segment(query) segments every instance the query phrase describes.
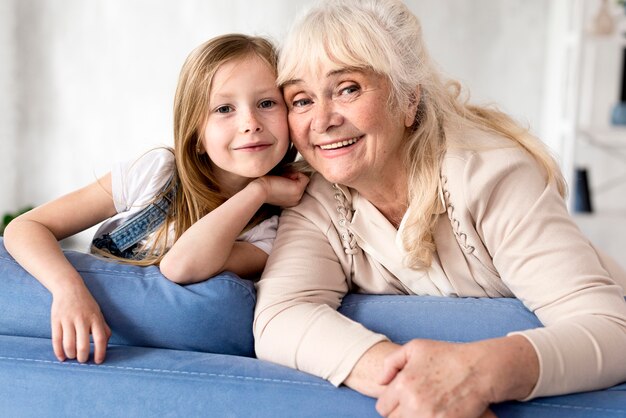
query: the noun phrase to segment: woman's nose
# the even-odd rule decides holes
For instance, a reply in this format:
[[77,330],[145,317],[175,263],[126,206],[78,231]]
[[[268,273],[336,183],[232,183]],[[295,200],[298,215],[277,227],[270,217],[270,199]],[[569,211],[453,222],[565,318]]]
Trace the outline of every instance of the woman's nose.
[[319,101],[314,108],[313,118],[311,122],[311,130],[317,133],[325,133],[332,127],[340,125],[342,118],[340,114],[336,112],[336,110],[333,105],[332,101]]

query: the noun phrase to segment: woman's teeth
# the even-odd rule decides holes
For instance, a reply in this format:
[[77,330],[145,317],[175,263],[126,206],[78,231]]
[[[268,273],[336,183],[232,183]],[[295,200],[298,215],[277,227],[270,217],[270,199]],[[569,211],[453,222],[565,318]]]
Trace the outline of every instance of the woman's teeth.
[[332,144],[320,145],[320,148],[326,150],[331,149],[335,149],[351,145],[357,142],[360,138],[350,138],[352,139],[337,142]]

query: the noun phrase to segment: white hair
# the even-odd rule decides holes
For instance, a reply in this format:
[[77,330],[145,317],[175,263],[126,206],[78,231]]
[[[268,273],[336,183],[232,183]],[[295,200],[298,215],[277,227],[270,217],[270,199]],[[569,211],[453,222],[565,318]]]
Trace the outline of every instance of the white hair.
[[555,179],[561,195],[565,195],[565,183],[556,163],[543,144],[508,116],[494,108],[472,105],[462,94],[462,87],[457,81],[444,79],[429,55],[423,39],[421,26],[416,16],[400,0],[327,0],[319,3],[295,21],[280,50],[278,66],[278,84],[283,85],[329,61],[342,67],[369,70],[387,77],[391,87],[390,102],[403,111],[408,111],[410,105],[417,105],[414,124],[406,135],[406,165],[409,179],[407,200],[412,209],[401,239],[408,254],[406,264],[416,268],[430,265],[435,246],[432,234],[437,221],[438,197],[442,159],[449,145],[444,128],[479,129],[495,133],[513,140],[535,157],[545,169],[548,179]]

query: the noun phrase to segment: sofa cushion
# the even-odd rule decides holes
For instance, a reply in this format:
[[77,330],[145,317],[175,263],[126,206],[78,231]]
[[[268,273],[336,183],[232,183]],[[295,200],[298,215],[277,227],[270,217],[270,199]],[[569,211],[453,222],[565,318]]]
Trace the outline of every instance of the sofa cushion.
[[426,296],[405,296],[387,295],[375,296],[359,294],[349,294],[344,299],[339,311],[346,316],[362,324],[372,330],[387,336],[393,341],[401,344],[415,338],[423,338],[454,342],[467,342],[504,336],[508,333],[543,326],[538,318],[526,308],[520,300],[513,298],[461,298]]
[[[252,325],[255,296],[253,283],[239,278],[231,273],[223,273],[205,282],[184,286],[177,285],[164,278],[157,267],[141,267],[123,264],[84,253],[65,251],[66,256],[79,272],[97,301],[113,333],[110,344],[166,348],[250,356],[254,356]],[[539,320],[516,299],[454,298],[349,294],[344,299],[339,312],[375,331],[387,335],[392,341],[403,343],[415,338],[427,338],[462,342],[502,336],[509,332],[541,326]],[[0,334],[50,338],[50,311],[51,295],[42,285],[16,263],[6,251],[0,238]]]
[[[255,293],[253,284],[230,273],[221,274],[201,283],[181,286],[164,278],[156,266],[144,267],[122,264],[88,254],[66,251],[66,256],[82,276],[87,286],[99,304],[103,314],[112,331],[111,344],[154,347],[249,356],[254,356],[252,328]],[[15,262],[7,252],[0,237],[0,334],[18,336],[50,338],[50,318],[51,294],[35,279]]]
[[[2,416],[19,417],[136,417],[159,416],[184,417],[254,417],[261,418],[288,417],[311,418],[340,417],[379,417],[375,409],[375,400],[344,387],[336,388],[322,379],[291,369],[259,360],[227,355],[124,346],[111,346],[105,364],[80,364],[74,361],[57,362],[52,353],[49,340],[24,337],[0,336],[0,409]],[[535,399],[528,402],[509,402],[491,406],[498,417],[540,418],[597,418],[624,417],[626,413],[626,385],[619,385],[607,390],[564,396]]]

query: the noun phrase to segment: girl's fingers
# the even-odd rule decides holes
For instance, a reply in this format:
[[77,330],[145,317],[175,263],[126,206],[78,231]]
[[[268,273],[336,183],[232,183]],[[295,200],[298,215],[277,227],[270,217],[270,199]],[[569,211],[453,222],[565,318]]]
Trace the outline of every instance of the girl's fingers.
[[59,361],[64,361],[66,358],[63,347],[63,330],[62,326],[60,322],[55,321],[51,324],[51,328],[53,350],[55,355]]
[[78,362],[83,363],[88,361],[90,351],[89,328],[84,324],[77,324],[76,327],[76,358]]
[[63,345],[63,349],[67,358],[72,359],[76,358],[76,331],[73,325],[63,324],[63,332],[62,337]]
[[92,328],[92,333],[94,344],[94,359],[95,363],[99,364],[103,362],[105,358],[108,341],[111,334],[109,327],[106,323],[103,322],[96,325]]

